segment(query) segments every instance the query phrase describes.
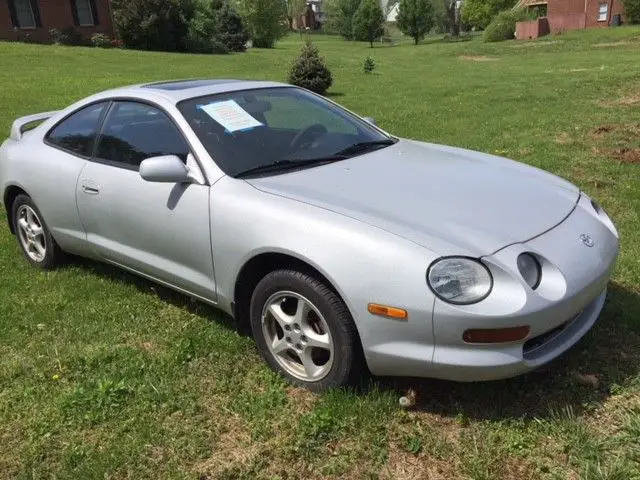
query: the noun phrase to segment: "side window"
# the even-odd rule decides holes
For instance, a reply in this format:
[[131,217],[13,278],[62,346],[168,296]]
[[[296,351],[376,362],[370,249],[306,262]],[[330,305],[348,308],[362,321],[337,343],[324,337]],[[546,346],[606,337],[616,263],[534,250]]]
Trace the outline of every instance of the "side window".
[[72,153],[88,157],[92,155],[93,149],[97,134],[99,130],[103,112],[106,106],[106,101],[101,103],[90,105],[72,114],[56,126],[47,134],[46,139],[49,143]]
[[145,104],[133,102],[116,102],[109,113],[99,140],[96,157],[100,159],[110,161],[136,170],[142,161],[151,157],[166,155],[178,155],[185,163],[189,150],[188,145],[179,131],[166,114],[154,107]]

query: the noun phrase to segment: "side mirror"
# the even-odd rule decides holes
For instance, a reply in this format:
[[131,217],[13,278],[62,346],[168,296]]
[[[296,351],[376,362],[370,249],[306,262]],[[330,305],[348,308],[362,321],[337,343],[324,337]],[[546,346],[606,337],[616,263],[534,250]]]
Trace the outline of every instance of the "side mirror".
[[376,124],[375,119],[372,117],[364,117],[364,120],[371,124],[375,126]]
[[174,155],[168,155],[149,158],[141,162],[139,169],[140,176],[145,180],[151,182],[182,183],[191,182],[190,173],[187,167],[180,158]]

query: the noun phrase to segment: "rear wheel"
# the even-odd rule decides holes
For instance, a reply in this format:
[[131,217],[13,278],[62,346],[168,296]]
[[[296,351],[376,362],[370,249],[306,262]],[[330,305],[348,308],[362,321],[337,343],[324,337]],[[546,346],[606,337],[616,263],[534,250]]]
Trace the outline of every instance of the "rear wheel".
[[250,311],[252,332],[261,353],[269,365],[293,383],[317,391],[348,384],[357,378],[362,370],[361,349],[354,323],[345,305],[335,292],[320,281],[307,274],[290,270],[279,270],[266,275],[257,285],[252,296]]
[[42,269],[50,269],[56,266],[61,260],[62,253],[52,236],[38,209],[30,197],[24,194],[16,196],[12,206],[12,214],[14,229],[19,244],[26,258],[32,265]]

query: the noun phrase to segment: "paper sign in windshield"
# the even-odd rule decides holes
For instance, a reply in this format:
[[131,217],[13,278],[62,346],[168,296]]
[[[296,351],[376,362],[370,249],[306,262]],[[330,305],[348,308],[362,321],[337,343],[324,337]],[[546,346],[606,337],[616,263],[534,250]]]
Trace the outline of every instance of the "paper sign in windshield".
[[234,132],[253,128],[263,125],[254,118],[237,104],[234,100],[228,100],[213,103],[199,107],[206,113],[217,122],[223,126],[228,132]]

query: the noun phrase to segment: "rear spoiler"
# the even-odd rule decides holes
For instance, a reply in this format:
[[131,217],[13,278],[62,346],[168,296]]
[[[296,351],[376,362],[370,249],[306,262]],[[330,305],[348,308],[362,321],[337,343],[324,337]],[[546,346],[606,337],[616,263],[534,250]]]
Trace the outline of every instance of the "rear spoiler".
[[12,125],[11,129],[10,138],[17,141],[21,139],[28,126],[33,123],[37,122],[41,122],[46,120],[57,113],[59,111],[50,111],[22,117],[15,120]]

